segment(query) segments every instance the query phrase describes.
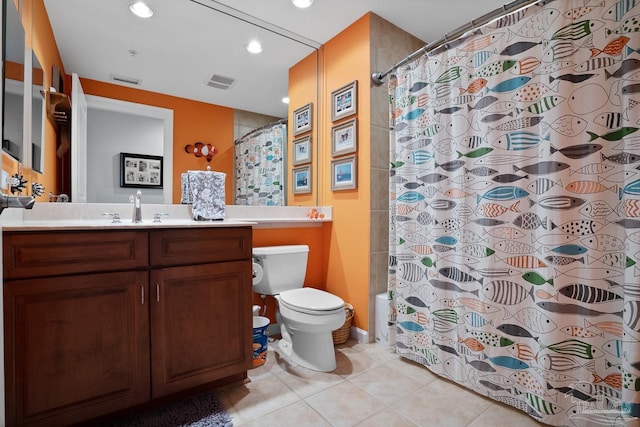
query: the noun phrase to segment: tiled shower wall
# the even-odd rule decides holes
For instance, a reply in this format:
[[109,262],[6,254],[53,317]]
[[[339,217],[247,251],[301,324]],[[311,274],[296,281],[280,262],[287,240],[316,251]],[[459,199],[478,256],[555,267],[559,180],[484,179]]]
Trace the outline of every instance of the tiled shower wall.
[[[370,230],[370,275],[369,279],[368,320],[369,342],[375,341],[375,299],[376,295],[387,290],[387,277],[389,234],[389,164],[389,102],[387,88],[388,76],[383,85],[377,86],[370,82],[365,82],[371,85],[371,114],[370,121],[371,147]],[[372,13],[371,17],[370,38],[371,72],[384,72],[404,58],[423,47],[426,43]]]
[[278,121],[281,118],[240,110],[234,110],[234,141],[254,130],[261,127]]

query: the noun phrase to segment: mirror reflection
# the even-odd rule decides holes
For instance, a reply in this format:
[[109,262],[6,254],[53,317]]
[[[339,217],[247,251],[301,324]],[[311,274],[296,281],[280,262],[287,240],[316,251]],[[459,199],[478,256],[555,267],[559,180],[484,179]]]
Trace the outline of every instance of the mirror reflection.
[[[18,161],[22,161],[23,150],[22,146],[24,130],[24,66],[25,44],[25,33],[19,13],[13,1],[7,1],[4,15],[6,32],[4,56],[5,69],[2,147],[3,151]],[[17,3],[19,8],[21,3]]]
[[[93,75],[84,62],[96,65],[105,59],[107,50],[118,48],[118,52],[126,52],[119,40],[123,34],[111,35],[113,40],[105,43],[101,58],[93,60],[95,52],[73,52],[60,49],[64,65],[65,83],[69,83],[71,73],[75,72],[79,74],[84,93],[91,97],[100,97],[170,109],[174,113],[172,150],[167,154],[161,140],[157,149],[145,147],[144,155],[165,155],[165,165],[172,160],[173,168],[172,203],[179,203],[181,190],[180,183],[180,174],[190,169],[203,169],[209,165],[215,170],[227,173],[227,203],[233,202],[234,174],[233,141],[253,130],[286,117],[287,107],[282,108],[281,95],[272,102],[281,104],[277,109],[285,113],[280,117],[248,111],[252,105],[260,104],[272,88],[268,85],[270,69],[254,59],[251,67],[246,67],[253,75],[240,80],[236,85],[255,84],[258,88],[250,96],[241,98],[245,104],[241,106],[210,101],[191,101],[198,106],[186,105],[185,100],[161,94],[161,90],[144,86],[152,83],[150,78],[143,79],[143,86],[111,81],[106,76],[115,71],[101,65],[98,75]],[[119,165],[116,151],[105,156],[104,151],[110,137],[93,138],[96,132],[90,100],[87,112],[87,143],[86,148],[88,176],[84,177],[89,188],[93,184],[89,178],[97,169],[90,164],[91,159],[100,158],[101,164]],[[123,189],[119,187],[119,169],[111,169],[109,174],[103,174],[96,178],[100,191],[87,188],[87,202],[106,202],[111,200],[102,200],[100,194],[107,193],[121,201]],[[224,62],[211,56],[211,40],[207,40],[203,53],[195,42],[202,39],[194,34],[189,49],[183,49],[181,55],[188,53],[191,58],[183,58],[185,72],[191,71],[193,58],[204,58],[213,62],[207,69],[218,70]],[[185,146],[198,142],[211,144],[219,150],[210,165],[185,153]],[[146,33],[135,33],[136,47],[141,45],[139,54],[131,56],[131,64],[141,65],[148,60],[143,47],[152,42],[153,36]],[[63,21],[56,13],[56,2],[45,1],[51,21],[56,40],[62,47],[64,34],[59,36],[57,25]],[[189,78],[184,75],[175,80],[182,85],[198,85],[198,91],[203,95],[220,90],[203,86],[202,77]],[[221,13],[208,9],[199,9],[199,20],[207,16],[208,27],[219,21],[212,15]],[[236,27],[250,25],[224,15],[224,26]],[[292,46],[286,51],[305,52],[301,56],[314,54],[315,50],[309,47]],[[256,27],[255,32],[268,40],[279,36]],[[166,58],[163,64],[151,64],[157,71],[167,65]],[[89,39],[96,29],[89,27],[86,34]],[[131,48],[132,37],[128,37],[126,48]],[[234,97],[233,90],[228,90],[225,96]],[[45,73],[49,72],[51,65],[44,64]],[[305,97],[305,101],[316,103],[316,99]],[[70,176],[74,177],[74,163],[72,163]],[[78,186],[77,181],[71,180],[71,187]],[[284,174],[285,179],[289,178],[290,168]],[[223,107],[226,111],[217,111],[216,107]],[[91,21],[88,14],[82,20]],[[131,144],[127,152],[135,151]],[[111,191],[103,191],[105,186],[109,186]],[[135,75],[134,70],[123,74]],[[66,28],[74,26],[69,21]],[[65,16],[67,21],[74,17]],[[72,190],[62,191],[73,194]],[[85,32],[74,30],[76,34]],[[90,25],[85,22],[79,25]]]
[[44,129],[43,122],[45,115],[43,94],[44,86],[44,76],[41,64],[34,52],[32,52],[32,77],[31,110],[31,153],[32,159],[31,166],[33,170],[38,172],[43,173],[44,143]]
[[[170,136],[158,137],[158,149],[143,147],[146,154],[165,156],[165,165],[172,165],[173,183],[168,190],[170,197],[162,196],[165,203],[180,203],[180,174],[191,169],[204,169],[208,164],[194,161],[194,157],[185,154],[185,146],[200,141],[216,146],[219,152],[211,163],[212,169],[227,173],[227,203],[233,203],[234,175],[234,141],[253,130],[286,118],[287,110],[279,97],[271,102],[280,104],[273,111],[283,111],[282,116],[265,114],[265,107],[259,112],[249,111],[252,105],[264,105],[264,100],[273,98],[265,81],[278,80],[270,77],[271,68],[250,67],[254,77],[245,76],[240,83],[258,84],[264,91],[255,89],[242,106],[230,103],[176,97],[160,87],[146,88],[94,76],[82,64],[95,62],[87,52],[66,51],[55,49],[64,35],[57,32],[56,23],[65,22],[64,28],[73,27],[66,14],[64,19],[54,18],[61,8],[48,11],[49,2],[33,2],[33,7],[24,8],[27,13],[35,13],[41,18],[43,12],[50,18],[52,27],[41,29],[40,18],[30,17],[24,18],[34,51],[25,48],[25,36],[19,13],[14,6],[15,1],[6,1],[8,32],[21,31],[19,36],[9,35],[4,40],[12,42],[6,47],[8,68],[12,72],[7,74],[7,92],[13,92],[14,99],[7,98],[7,103],[21,108],[6,108],[4,113],[20,119],[12,126],[7,119],[3,140],[6,151],[23,164],[43,174],[37,178],[48,184],[47,192],[73,193],[72,187],[79,187],[77,168],[73,166],[72,142],[73,132],[64,132],[55,122],[57,104],[51,98],[52,67],[60,67],[63,74],[62,83],[70,84],[72,73],[78,72],[87,95],[160,108],[173,111],[175,122]],[[86,189],[92,196],[91,202],[113,202],[114,200],[102,200],[100,194],[108,193],[119,201],[122,194],[117,177],[120,173],[118,162],[114,160],[119,153],[111,153],[109,158],[99,155],[105,146],[111,145],[108,137],[91,138],[83,148],[85,157],[99,158],[98,163],[113,165],[111,174],[95,183],[101,191]],[[314,57],[314,62],[317,66],[317,51],[313,46],[302,45],[285,37],[268,33],[265,38],[283,38],[290,48],[284,49],[294,55]],[[89,104],[86,133],[95,134],[96,129]],[[222,14],[226,26],[252,25]],[[82,177],[85,183],[95,170],[87,161],[82,161],[87,170]],[[154,35],[136,33],[136,40],[144,45]],[[290,173],[290,166],[272,182],[286,182]],[[203,84],[197,79],[178,79],[181,85]],[[316,87],[317,79],[314,72],[303,84]],[[167,47],[164,57],[173,57],[177,49]],[[317,94],[306,93],[305,101],[316,102]],[[134,151],[137,139],[134,135],[126,152]],[[190,55],[200,58],[200,52],[189,49]],[[108,39],[104,44],[117,44],[118,40]],[[33,82],[33,87],[21,87],[24,82]],[[197,90],[203,94],[215,89],[206,88]],[[100,73],[113,72],[101,66]],[[167,149],[166,142],[172,138],[172,146]],[[212,16],[207,16],[211,22],[219,22]],[[31,141],[22,148],[24,138]],[[26,117],[20,116],[26,111],[32,112]],[[73,94],[74,90],[66,90],[66,95]],[[316,154],[318,147],[314,143],[313,149]],[[256,28],[257,33],[265,32],[260,28]],[[229,91],[228,96],[238,99]],[[207,14],[220,14],[216,10]],[[154,68],[158,64],[145,64]],[[108,185],[110,191],[102,191]],[[44,164],[52,166],[45,170]]]

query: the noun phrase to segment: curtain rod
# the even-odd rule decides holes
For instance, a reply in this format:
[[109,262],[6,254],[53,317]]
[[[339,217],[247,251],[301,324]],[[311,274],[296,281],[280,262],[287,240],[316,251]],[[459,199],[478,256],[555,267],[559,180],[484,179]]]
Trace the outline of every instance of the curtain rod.
[[288,123],[288,119],[284,118],[271,123],[262,126],[251,131],[234,141],[235,146],[236,145],[243,139],[255,133],[257,133],[265,129],[275,126],[279,124],[286,124]]
[[528,5],[536,3],[545,4],[552,2],[554,0],[516,0],[473,20],[449,33],[447,33],[440,39],[425,46],[409,55],[405,58],[394,65],[383,73],[378,72],[374,72],[371,77],[374,84],[378,86],[382,85],[386,76],[391,73],[399,67],[426,53],[455,40],[462,36],[469,31],[486,24],[498,18],[498,17],[507,15],[515,11]]

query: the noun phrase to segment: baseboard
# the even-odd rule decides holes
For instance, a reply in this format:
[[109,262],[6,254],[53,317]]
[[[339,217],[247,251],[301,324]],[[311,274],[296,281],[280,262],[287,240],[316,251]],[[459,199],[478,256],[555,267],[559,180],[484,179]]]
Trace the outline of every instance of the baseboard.
[[363,330],[354,326],[353,325],[350,329],[350,337],[355,340],[359,343],[369,343],[369,336],[368,331]]

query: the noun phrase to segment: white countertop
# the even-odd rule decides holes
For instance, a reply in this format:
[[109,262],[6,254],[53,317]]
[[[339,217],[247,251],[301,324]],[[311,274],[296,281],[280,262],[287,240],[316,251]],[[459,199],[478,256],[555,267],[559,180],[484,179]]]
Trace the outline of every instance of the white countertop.
[[[147,204],[142,206],[142,223],[132,223],[131,218],[133,206],[128,203],[119,204],[99,203],[36,203],[32,210],[7,208],[0,215],[0,226],[6,230],[18,231],[99,229],[164,228],[221,227],[251,226],[255,228],[281,228],[321,226],[325,222],[331,222],[332,207],[271,207],[249,206],[227,206],[225,210],[225,219],[213,221],[196,221],[192,219],[190,205]],[[315,208],[324,218],[309,219],[309,212]],[[111,214],[120,214],[120,223],[114,223]],[[153,222],[154,214],[162,214],[160,222]]]

